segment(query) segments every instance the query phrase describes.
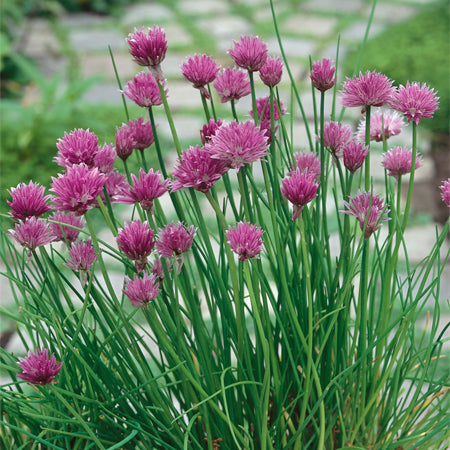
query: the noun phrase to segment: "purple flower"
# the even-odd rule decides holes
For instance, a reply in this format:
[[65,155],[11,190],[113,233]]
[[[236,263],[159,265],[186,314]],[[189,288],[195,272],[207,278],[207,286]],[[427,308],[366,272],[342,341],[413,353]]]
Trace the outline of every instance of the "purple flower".
[[[125,175],[121,173],[116,170],[114,170],[106,175],[106,180],[104,186],[109,198],[111,202],[118,203],[118,198],[128,186]],[[99,195],[104,205],[106,202],[104,191],[101,191]],[[94,206],[98,208],[98,204],[96,201]]]
[[190,146],[187,150],[183,152],[180,158],[178,159],[172,174],[176,178],[172,184],[172,192],[186,187],[190,187],[204,193],[208,191],[221,177],[227,170],[225,163],[212,157],[211,153],[203,147],[195,146]]
[[246,73],[241,70],[234,68],[226,68],[217,76],[213,83],[214,88],[216,89],[221,99],[221,104],[231,100],[238,100],[243,97],[249,95],[251,92],[251,85]]
[[381,222],[391,220],[387,217],[383,217],[384,214],[389,212],[380,197],[369,192],[361,192],[359,189],[357,195],[353,198],[349,197],[349,202],[344,201],[344,205],[349,209],[340,212],[356,217],[359,222],[361,230],[364,232],[364,238],[369,238],[373,232],[377,230],[381,226]]
[[130,121],[128,125],[130,127],[131,131],[134,141],[134,149],[140,150],[142,151],[151,146],[154,141],[154,137],[151,122],[144,122],[144,118],[141,117],[133,121]]
[[45,188],[37,183],[30,180],[29,184],[21,183],[16,186],[9,189],[8,192],[12,197],[12,201],[6,200],[11,209],[9,215],[15,220],[24,220],[29,217],[39,217],[51,209],[47,203],[51,197],[50,195],[44,196]]
[[122,124],[121,128],[116,127],[116,152],[118,157],[125,161],[132,153],[135,146],[135,142],[133,134],[133,130],[130,128],[129,124]]
[[130,47],[129,52],[132,55],[135,62],[140,65],[149,67],[156,79],[161,83],[164,79],[160,66],[160,63],[164,60],[167,49],[167,43],[164,31],[158,26],[154,25],[153,29],[149,28],[146,33],[143,26],[140,32],[135,28],[134,33],[129,35],[127,41]]
[[[397,179],[403,175],[411,172],[412,158],[412,150],[405,147],[396,147],[391,149],[387,152],[383,154],[382,164],[388,172],[388,175],[393,176]],[[417,169],[421,166],[422,162],[422,157],[417,154],[415,164],[415,169]]]
[[94,133],[83,129],[76,129],[67,134],[65,131],[64,137],[59,139],[56,145],[58,149],[57,155],[53,160],[59,165],[66,168],[71,166],[83,163],[90,167],[94,167],[94,158],[99,150],[98,138]]
[[[154,106],[160,105],[163,103],[158,85],[153,75],[147,72],[139,72],[132,80],[127,83],[127,90],[121,92],[139,106],[148,108]],[[163,87],[165,82],[161,82]]]
[[391,102],[395,93],[395,87],[392,86],[392,81],[386,76],[380,73],[367,71],[365,75],[360,72],[359,77],[347,78],[343,85],[342,92],[342,105],[348,107],[362,107],[363,114],[368,106],[374,106],[378,107]]
[[76,216],[70,213],[67,214],[61,211],[56,211],[53,215],[49,217],[49,219],[59,223],[53,223],[49,222],[49,227],[52,235],[55,241],[61,241],[65,242],[69,244],[73,242],[78,238],[80,231],[70,227],[59,224],[62,223],[76,227],[80,229],[84,227],[85,223],[80,216]]
[[[269,96],[261,98],[256,99],[256,105],[258,117],[259,121],[264,122],[270,122],[271,118],[271,110],[269,102]],[[282,103],[280,101],[280,111],[278,108],[277,102],[275,98],[273,100],[274,120],[276,121],[280,120],[281,116],[285,114],[286,111]],[[249,111],[249,113],[253,119],[254,115],[253,110]]]
[[244,261],[253,258],[258,258],[263,246],[263,242],[261,237],[264,232],[262,229],[255,225],[247,222],[238,222],[235,227],[229,227],[225,234],[233,252],[239,255],[239,260]]
[[113,166],[117,158],[117,154],[114,148],[113,144],[105,144],[96,154],[94,157],[94,166],[98,168],[101,173],[107,174],[113,172]]
[[215,134],[218,128],[222,125],[222,121],[218,118],[217,123],[212,117],[207,124],[203,125],[202,131],[201,129],[200,132],[200,136],[202,144],[203,145],[210,141]]
[[135,266],[138,273],[140,273],[145,267],[147,263],[147,258],[151,253],[155,245],[154,236],[154,232],[149,227],[147,222],[142,223],[138,220],[136,220],[131,223],[125,225],[123,229],[120,229],[116,238],[119,248],[125,255],[129,259],[135,261]]
[[134,273],[133,279],[126,277],[125,287],[122,292],[127,295],[133,307],[138,308],[142,308],[148,306],[148,303],[156,298],[160,291],[158,287],[157,276],[153,274],[149,275],[145,272],[142,278],[135,274]]
[[33,216],[22,221],[16,222],[14,230],[9,230],[9,234],[22,246],[28,250],[28,257],[31,257],[31,254],[37,247],[46,245],[54,240],[53,236],[52,236],[47,222]]
[[364,144],[356,139],[353,139],[344,144],[342,149],[344,165],[351,173],[355,173],[362,165],[364,161],[370,150],[369,146],[364,146]]
[[[396,112],[386,111],[379,111],[371,114],[370,121],[370,141],[383,142],[383,132],[384,134],[384,139],[388,139],[392,136],[398,135],[401,131],[404,124],[403,119]],[[360,121],[358,128],[357,138],[364,143],[365,139],[365,121],[364,119]]]
[[438,108],[438,102],[439,98],[434,90],[429,88],[424,82],[421,86],[419,82],[408,83],[407,81],[406,86],[401,85],[393,97],[390,107],[404,114],[409,124],[412,119],[417,124],[424,118],[431,118],[433,114]]
[[20,378],[30,383],[40,385],[45,385],[53,382],[54,378],[59,374],[63,362],[57,363],[53,352],[49,358],[49,349],[44,348],[40,351],[37,347],[35,352],[29,351],[27,357],[23,358],[19,357],[18,364],[24,373],[16,375]]
[[214,81],[220,68],[217,62],[212,59],[211,57],[203,54],[204,55],[194,55],[193,57],[189,57],[181,66],[182,72],[185,78],[191,82],[195,88],[199,89],[204,97],[208,99],[210,98],[209,93],[205,87],[205,85]]
[[268,142],[267,138],[262,130],[249,120],[249,121],[238,123],[234,121],[227,125],[222,125],[217,131],[215,135],[210,142],[205,145],[206,149],[211,152],[211,157],[223,161],[227,167],[237,169],[247,164],[258,160],[267,154]]
[[259,73],[260,78],[267,87],[273,87],[277,85],[281,80],[283,67],[283,63],[281,61],[278,57],[273,58],[269,57],[266,60],[263,66],[260,68]]
[[164,193],[168,191],[170,180],[164,180],[159,171],[154,172],[151,168],[147,174],[141,167],[137,178],[134,174],[131,175],[132,181],[132,187],[128,186],[117,199],[118,203],[130,204],[139,203],[143,209],[153,213],[153,207],[154,199],[161,197]]
[[248,36],[241,36],[239,42],[234,41],[234,48],[230,49],[228,52],[231,57],[238,66],[243,68],[251,72],[259,71],[266,61],[268,52],[267,46],[260,37]]
[[450,178],[447,179],[442,182],[443,183],[440,187],[441,191],[441,197],[445,204],[450,208]]
[[81,241],[76,242],[72,244],[69,250],[69,257],[66,261],[64,265],[69,268],[79,273],[81,283],[83,287],[84,287],[88,279],[88,274],[94,263],[97,259],[97,255],[95,249],[92,245],[91,239],[89,239],[85,242]]
[[171,223],[167,224],[165,228],[158,230],[158,236],[156,246],[157,251],[160,256],[168,258],[172,258],[175,256],[176,265],[177,269],[177,273],[180,273],[183,263],[182,254],[190,250],[196,233],[196,229],[193,225],[187,228],[180,222],[177,224]]
[[[295,164],[300,173],[308,173],[313,175],[316,182],[318,182],[320,178],[321,171],[321,167],[320,160],[314,153],[310,152],[301,152],[294,154]],[[295,172],[295,166],[293,170]]]
[[[165,276],[165,275],[162,262],[160,258],[156,257],[151,265],[151,273],[156,276],[160,283],[164,280]],[[169,259],[166,261],[168,266],[167,268],[169,273],[172,271],[172,268],[170,259]]]
[[293,211],[292,220],[295,221],[300,215],[305,205],[314,199],[317,195],[318,184],[315,180],[314,174],[306,172],[302,172],[298,167],[296,170],[289,173],[288,176],[282,179],[281,191],[285,198],[293,204]]
[[338,156],[342,149],[343,145],[349,141],[351,137],[352,131],[350,125],[344,125],[340,123],[336,122],[326,122],[324,125],[324,147],[329,149],[330,153],[334,156]]
[[325,58],[321,61],[315,61],[312,65],[312,71],[310,77],[315,88],[322,92],[324,92],[332,88],[336,82],[335,72],[335,68],[332,64],[330,59]]
[[89,209],[93,208],[96,203],[96,197],[102,192],[103,186],[107,178],[105,174],[103,174],[95,167],[91,169],[86,164],[78,164],[67,168],[65,173],[59,174],[57,178],[52,177],[52,188],[49,190],[56,194],[52,199],[57,210],[72,212],[78,216],[82,215]]

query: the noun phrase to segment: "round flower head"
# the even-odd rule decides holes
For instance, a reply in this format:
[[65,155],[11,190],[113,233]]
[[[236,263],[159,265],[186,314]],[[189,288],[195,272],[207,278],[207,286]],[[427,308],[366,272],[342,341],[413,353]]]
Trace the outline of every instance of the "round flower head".
[[211,152],[211,157],[223,161],[227,167],[237,169],[247,164],[258,160],[267,154],[268,142],[264,132],[251,121],[247,121],[238,123],[234,121],[227,125],[222,125],[217,131],[215,135],[210,142],[205,145],[206,149]]
[[21,183],[7,191],[12,196],[12,201],[6,200],[11,209],[9,214],[13,220],[24,220],[29,217],[39,217],[51,209],[47,203],[51,197],[50,195],[44,196],[45,188],[37,183],[30,180],[29,184]]
[[[382,142],[384,133],[384,139],[388,139],[392,136],[398,135],[401,131],[404,124],[403,119],[396,112],[386,111],[379,111],[371,114],[370,121],[370,141]],[[365,142],[365,121],[363,118],[360,122],[357,135],[359,140]]]
[[269,87],[273,87],[280,83],[282,77],[283,65],[282,61],[277,57],[273,58],[269,57],[266,60],[263,66],[260,68],[259,73],[260,78],[265,85]]
[[233,252],[239,255],[239,260],[244,261],[253,258],[257,258],[262,250],[263,242],[261,237],[264,232],[262,229],[255,225],[247,222],[238,222],[236,226],[232,228],[231,225],[226,232],[226,236]]
[[217,76],[213,83],[214,87],[218,93],[221,99],[221,104],[231,100],[235,101],[251,93],[251,85],[246,73],[241,70],[234,68],[226,68]]
[[141,167],[137,178],[134,174],[131,175],[132,181],[132,187],[128,186],[117,199],[118,203],[130,204],[139,203],[142,208],[152,214],[153,210],[154,199],[162,196],[166,191],[167,193],[170,180],[164,180],[158,170],[155,172],[151,168],[147,174]]
[[61,225],[62,223],[76,227],[80,229],[84,227],[85,223],[80,216],[76,216],[70,213],[67,214],[61,211],[58,211],[49,217],[50,220],[61,223],[53,223],[49,222],[49,227],[52,235],[55,241],[61,241],[65,242],[69,244],[73,242],[78,238],[80,231],[68,226]]
[[361,142],[355,139],[352,139],[344,145],[342,150],[343,156],[344,165],[351,173],[355,173],[362,165],[365,159],[369,152],[370,148],[366,146]]
[[129,124],[122,124],[121,128],[116,127],[116,152],[118,157],[124,161],[131,155],[135,146],[135,142],[133,134],[133,130],[129,126]]
[[199,89],[204,97],[208,99],[210,98],[209,93],[205,87],[205,85],[214,81],[216,77],[220,67],[216,61],[214,61],[210,56],[204,55],[194,55],[193,57],[189,57],[181,66],[183,76],[192,83],[195,88]]
[[[132,80],[127,83],[127,89],[121,92],[140,107],[150,107],[160,105],[162,104],[161,94],[157,83],[154,76],[150,73],[146,72],[139,72]],[[162,84],[164,86],[163,81]]]
[[[269,96],[261,98],[256,99],[256,106],[257,110],[258,118],[260,122],[270,122],[271,118],[271,110],[269,102]],[[278,108],[276,99],[274,97],[273,101],[274,119],[276,121],[280,120],[281,116],[285,114],[286,111],[282,103],[280,101],[280,111]],[[253,119],[254,115],[253,110],[249,111],[249,113]]]
[[57,363],[54,353],[49,358],[49,353],[48,349],[44,348],[40,351],[37,347],[34,353],[30,349],[27,357],[23,358],[19,357],[18,364],[24,373],[16,375],[20,378],[30,383],[38,385],[45,385],[53,382],[55,378],[59,373],[63,363],[61,362]]
[[[128,184],[126,180],[126,176],[116,170],[115,170],[106,175],[106,179],[104,187],[109,198],[110,202],[117,203],[117,199],[122,193],[122,192],[128,188]],[[99,195],[103,203],[107,203],[105,196],[104,191],[101,191]],[[98,207],[97,200],[93,206]]]
[[296,170],[289,173],[282,181],[281,189],[283,196],[293,204],[293,211],[292,220],[295,221],[300,215],[305,205],[314,199],[317,195],[318,184],[315,180],[313,173],[304,173],[298,167]]
[[175,191],[187,187],[193,188],[201,192],[207,192],[221,177],[227,170],[226,166],[222,161],[212,158],[210,152],[203,147],[195,146],[190,146],[187,150],[182,153],[176,164],[172,174],[176,178],[173,182],[171,191]]
[[[344,125],[340,123],[336,122],[326,122],[324,125],[324,147],[329,149],[330,153],[334,156],[338,156],[342,149],[343,145],[349,141],[351,137],[352,131],[350,125]],[[319,141],[321,139],[318,137]]]
[[450,178],[447,178],[449,179],[443,181],[442,185],[440,187],[441,191],[441,197],[445,204],[450,208]]
[[76,242],[72,244],[69,250],[69,257],[66,261],[64,265],[69,268],[79,273],[81,283],[83,287],[84,287],[88,279],[88,274],[94,263],[97,259],[97,255],[95,249],[92,245],[91,239],[89,239],[85,242],[81,241]]
[[83,163],[90,167],[94,166],[94,158],[96,154],[100,149],[97,136],[92,131],[81,129],[75,129],[68,134],[64,132],[64,137],[59,139],[56,145],[58,149],[57,156],[53,159],[57,164],[63,167],[70,167],[70,166]]
[[108,174],[113,171],[113,166],[117,158],[117,154],[114,148],[113,144],[105,144],[96,154],[94,157],[94,166],[98,168],[101,173]]
[[79,216],[84,214],[87,210],[93,208],[96,203],[96,197],[102,192],[103,186],[107,178],[105,174],[103,174],[95,167],[91,169],[84,164],[79,164],[67,168],[65,173],[59,174],[57,178],[52,177],[52,186],[50,190],[55,193],[52,199],[55,205],[55,209],[74,213]]
[[316,182],[318,182],[320,178],[321,171],[321,167],[320,160],[314,153],[310,152],[301,152],[294,154],[295,166],[293,170],[294,172],[296,168],[302,173],[308,173],[313,175]]
[[[387,152],[383,154],[382,164],[388,172],[388,175],[393,176],[397,179],[403,175],[411,172],[412,160],[412,150],[405,147],[396,147],[391,149]],[[422,162],[422,157],[417,154],[415,164],[415,169],[417,169],[421,166]]]
[[202,144],[204,145],[212,139],[212,136],[214,136],[218,128],[222,125],[222,122],[219,118],[216,122],[212,117],[207,124],[203,125],[203,127],[200,131],[200,136]]
[[[162,261],[160,257],[156,257],[151,265],[151,273],[158,279],[160,284],[161,284],[165,277],[165,274]],[[167,261],[166,259],[168,273],[169,272],[173,271],[172,270],[171,260],[169,258]]]
[[133,57],[134,61],[141,66],[148,66],[158,81],[162,82],[164,78],[159,64],[164,60],[167,49],[167,43],[164,31],[161,27],[154,25],[153,29],[149,28],[146,33],[143,26],[140,32],[135,28],[134,33],[130,34],[127,40],[130,47],[129,52]]
[[336,82],[335,72],[335,68],[332,64],[330,59],[325,58],[321,61],[315,61],[312,65],[312,71],[310,77],[315,88],[322,92],[324,92],[332,88]]
[[134,149],[142,151],[151,146],[154,141],[154,137],[151,122],[144,122],[144,117],[139,117],[138,119],[130,121],[128,124],[131,130],[134,141]]
[[228,52],[231,57],[238,66],[243,68],[251,72],[259,71],[266,61],[268,52],[267,46],[260,37],[248,36],[241,36],[239,42],[234,41],[234,48],[230,49]]
[[396,110],[404,114],[409,124],[411,120],[417,124],[424,118],[431,118],[433,114],[438,108],[438,98],[434,89],[429,88],[425,83],[421,85],[417,82],[410,83],[408,81],[405,86],[401,85],[391,101],[391,107]]
[[154,232],[149,227],[147,222],[142,223],[138,219],[129,224],[126,224],[124,228],[119,230],[116,240],[120,249],[128,259],[135,261],[135,266],[138,273],[144,269],[147,263],[147,258],[151,253],[155,245],[154,236]]
[[380,73],[367,71],[365,75],[360,72],[359,77],[347,78],[343,85],[342,92],[342,105],[348,107],[362,107],[362,112],[365,112],[367,106],[374,106],[378,107],[391,102],[395,93],[395,87],[392,86],[392,81],[386,76]]
[[353,198],[349,198],[349,202],[344,201],[344,205],[349,209],[340,212],[356,217],[359,222],[361,230],[364,232],[364,238],[369,238],[373,232],[380,228],[381,222],[389,220],[391,219],[382,216],[389,212],[380,197],[369,192],[362,192],[358,190],[357,195]]
[[28,218],[24,221],[20,221],[15,224],[14,230],[9,230],[9,234],[22,246],[28,250],[28,258],[30,258],[32,252],[34,252],[37,247],[46,245],[54,240],[46,221],[36,218],[35,216]]
[[128,297],[133,307],[138,308],[142,308],[148,306],[148,303],[156,298],[160,291],[158,287],[157,276],[153,274],[149,275],[145,272],[142,278],[134,274],[133,279],[127,277],[125,283],[125,287],[122,292]]

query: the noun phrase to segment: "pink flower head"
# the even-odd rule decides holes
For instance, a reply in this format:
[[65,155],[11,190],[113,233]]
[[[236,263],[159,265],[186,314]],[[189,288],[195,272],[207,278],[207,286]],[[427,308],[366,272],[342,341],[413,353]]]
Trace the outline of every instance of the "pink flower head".
[[293,204],[293,211],[292,220],[295,221],[300,215],[305,205],[314,199],[317,195],[318,184],[315,180],[314,174],[306,172],[302,172],[298,167],[296,170],[291,172],[282,180],[281,191],[285,198]]
[[192,83],[195,88],[199,89],[204,97],[208,99],[210,98],[209,93],[205,87],[205,85],[214,81],[220,68],[217,62],[209,56],[203,54],[201,55],[194,55],[193,57],[189,57],[181,66],[183,76]]
[[316,182],[318,182],[320,178],[321,171],[321,167],[320,160],[314,153],[310,152],[301,152],[294,154],[294,157],[296,168],[294,167],[293,171],[297,169],[302,173],[308,173],[313,175]]
[[[404,124],[403,119],[396,112],[386,111],[379,111],[371,114],[370,121],[370,141],[383,142],[383,132],[384,134],[384,139],[388,139],[392,136],[398,135],[401,131]],[[365,140],[365,121],[363,118],[358,127],[358,139],[364,142]]]
[[231,57],[238,66],[251,72],[259,71],[266,61],[268,53],[267,45],[259,37],[249,36],[241,36],[239,42],[234,41],[234,48],[230,49],[228,52]]
[[125,287],[122,292],[127,295],[133,307],[138,308],[142,308],[148,306],[148,303],[156,298],[160,291],[158,287],[157,277],[153,274],[149,275],[145,272],[141,278],[136,274],[134,274],[133,279],[126,277]]
[[[148,72],[139,72],[132,80],[127,82],[127,90],[121,92],[139,106],[148,108],[153,106],[162,105],[162,100],[160,91],[154,76]],[[164,86],[164,82],[160,83]]]
[[193,188],[198,191],[206,193],[221,177],[227,170],[226,165],[221,161],[213,158],[210,152],[203,147],[195,146],[190,146],[187,150],[183,152],[176,164],[172,174],[176,178],[172,184],[172,192],[187,187]]
[[266,86],[270,87],[274,87],[281,81],[283,68],[283,64],[281,60],[277,57],[274,58],[268,57],[265,62],[264,65],[260,68],[259,73],[260,78]]
[[40,385],[45,385],[53,382],[54,378],[58,375],[62,366],[62,362],[57,363],[53,352],[49,358],[49,349],[44,348],[40,351],[37,347],[34,353],[30,349],[27,357],[23,358],[19,357],[19,365],[23,372],[23,373],[16,375],[20,378],[30,383]]
[[94,133],[83,129],[75,129],[68,134],[64,132],[64,137],[59,139],[56,145],[58,149],[57,156],[53,159],[57,164],[63,167],[70,167],[70,166],[83,163],[90,167],[94,166],[94,158],[99,149],[98,138]]
[[246,73],[241,70],[234,68],[226,68],[217,76],[213,83],[214,88],[216,89],[221,99],[221,104],[231,100],[238,100],[243,97],[249,95],[251,92],[251,85]]
[[116,152],[118,157],[125,161],[132,153],[135,146],[135,142],[133,134],[133,130],[130,128],[128,124],[122,124],[121,128],[116,127]]
[[53,215],[49,217],[50,220],[61,223],[53,223],[49,222],[49,227],[52,235],[55,241],[61,241],[66,242],[70,244],[78,238],[80,231],[68,226],[60,225],[65,224],[73,226],[81,229],[86,224],[80,216],[76,216],[70,213],[67,214],[61,211],[56,211]]
[[[160,258],[156,257],[151,265],[151,273],[156,276],[160,283],[164,280],[165,276],[165,275],[162,262]],[[171,260],[169,259],[167,260],[166,260],[168,272],[172,272]]]
[[57,210],[68,211],[72,212],[76,215],[81,216],[89,209],[95,206],[97,196],[102,192],[103,186],[107,178],[105,174],[103,174],[95,167],[91,169],[86,164],[78,164],[67,168],[66,172],[62,174],[58,174],[58,178],[52,177],[52,187],[50,190],[56,194],[52,199]]
[[69,257],[66,261],[64,265],[74,271],[79,272],[80,280],[83,287],[84,287],[88,279],[88,274],[94,263],[97,259],[97,255],[95,249],[92,245],[91,239],[88,239],[86,242],[78,241],[72,244],[69,250]]
[[202,144],[203,145],[210,141],[215,134],[218,128],[222,125],[222,122],[219,118],[216,122],[212,117],[207,124],[203,125],[202,131],[201,129],[200,132],[200,136]]
[[[258,117],[259,121],[264,122],[270,122],[271,118],[271,110],[269,102],[269,96],[265,97],[256,99],[256,105]],[[281,116],[285,114],[286,111],[282,103],[280,101],[280,109],[278,109],[277,102],[275,98],[273,100],[274,120],[276,121],[280,120]],[[248,111],[252,118],[254,117],[253,110]]]
[[142,151],[151,146],[154,141],[154,137],[151,122],[144,122],[144,118],[142,117],[128,123],[131,130],[134,141],[134,149],[140,150]]
[[[116,203],[119,196],[128,188],[128,184],[126,180],[126,176],[116,170],[114,170],[106,175],[106,180],[104,186],[105,189],[110,201]],[[103,189],[99,195],[104,205],[106,202],[104,191]],[[95,202],[94,206],[98,208],[98,204],[99,203]]]
[[239,260],[244,261],[253,258],[258,258],[263,246],[263,241],[261,238],[264,232],[262,229],[255,225],[247,222],[238,222],[235,227],[229,227],[225,234],[233,252],[239,255]]
[[438,102],[439,98],[434,90],[429,88],[424,82],[421,86],[419,82],[408,83],[407,81],[406,86],[401,85],[393,97],[390,107],[404,114],[409,124],[412,119],[417,124],[424,118],[431,118],[433,114],[438,108]]
[[159,171],[154,172],[151,168],[147,174],[141,167],[137,178],[134,174],[131,175],[132,181],[132,187],[128,186],[117,199],[118,203],[130,204],[139,203],[143,209],[153,213],[153,207],[154,199],[161,197],[164,193],[168,191],[170,180],[164,180]]
[[53,237],[46,221],[33,216],[23,221],[20,221],[15,224],[14,230],[9,230],[9,234],[22,246],[28,250],[28,258],[30,258],[32,252],[34,252],[37,247],[46,245],[53,241]]
[[138,273],[140,273],[145,267],[147,263],[147,258],[151,253],[155,245],[154,236],[154,232],[149,227],[147,222],[143,223],[138,220],[136,220],[131,223],[125,225],[123,229],[120,229],[116,238],[119,248],[125,255],[129,259],[135,261],[135,266]]
[[8,192],[12,197],[12,201],[6,200],[11,209],[9,215],[15,220],[24,220],[29,217],[39,217],[51,209],[47,203],[51,197],[50,195],[44,196],[45,188],[37,183],[30,180],[29,184],[21,183],[14,187],[9,189]]
[[440,185],[441,193],[441,197],[445,204],[450,208],[450,178],[447,178],[449,179],[443,181],[441,187]]
[[373,232],[380,228],[381,222],[391,220],[387,217],[383,217],[384,214],[389,212],[380,197],[369,192],[361,192],[359,189],[357,195],[353,198],[349,198],[349,202],[344,201],[344,205],[349,209],[340,212],[356,217],[359,222],[361,230],[364,232],[364,238],[369,238]]
[[153,29],[149,28],[146,33],[143,26],[140,32],[135,28],[134,33],[130,34],[127,40],[130,47],[129,52],[132,55],[135,62],[140,65],[149,67],[155,77],[158,81],[162,82],[164,78],[159,64],[164,60],[167,49],[167,43],[164,31],[161,27],[154,25]]
[[363,114],[368,106],[374,106],[378,107],[391,102],[395,93],[395,87],[392,86],[392,81],[387,76],[375,71],[370,73],[368,70],[364,76],[360,71],[359,77],[347,78],[343,85],[342,92],[342,105],[348,107],[362,107]]
[[342,149],[343,145],[349,141],[351,137],[352,131],[350,125],[344,125],[340,123],[336,122],[326,122],[324,125],[324,147],[329,149],[330,153],[334,156],[338,156]]
[[170,223],[166,225],[166,227],[158,230],[158,238],[156,244],[157,251],[160,256],[169,258],[174,256],[178,256],[190,250],[196,233],[196,229],[193,225],[187,228],[180,221],[178,224]]
[[[391,149],[387,152],[383,154],[382,164],[388,172],[388,175],[393,176],[397,179],[403,175],[411,172],[412,158],[412,150],[405,147],[396,147]],[[422,162],[422,157],[417,154],[415,164],[415,169],[417,169],[421,166]]]
[[268,154],[267,150],[268,146],[268,140],[263,131],[253,123],[250,119],[249,121],[238,123],[234,121],[227,125],[222,125],[217,131],[215,135],[210,142],[205,145],[206,149],[211,152],[211,157],[223,161],[227,167],[231,168],[238,169],[246,164],[256,161]]
[[344,144],[342,151],[343,155],[344,166],[352,173],[354,173],[361,167],[364,162],[366,157],[370,150],[369,146],[364,146],[364,144],[356,139],[353,139]]
[[114,148],[113,144],[105,144],[102,148],[101,147],[94,157],[94,166],[98,168],[101,173],[107,174],[113,172],[113,166],[117,158],[117,154]]
[[312,65],[312,71],[310,77],[315,88],[322,92],[324,92],[332,88],[336,82],[335,72],[335,68],[332,64],[330,59],[325,58],[321,61],[315,61]]

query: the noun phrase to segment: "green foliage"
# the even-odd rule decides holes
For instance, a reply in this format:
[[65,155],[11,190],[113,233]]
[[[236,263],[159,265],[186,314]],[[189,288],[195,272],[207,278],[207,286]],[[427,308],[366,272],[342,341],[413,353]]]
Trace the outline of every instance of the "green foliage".
[[[367,42],[361,63],[360,70],[364,72],[368,70],[376,70],[387,75],[398,84],[404,84],[408,81],[426,82],[429,86],[437,90],[440,98],[440,108],[436,112],[433,120],[424,120],[422,125],[434,132],[449,133],[449,110],[450,88],[449,78],[450,52],[448,28],[450,17],[447,2],[438,2],[431,5],[427,5],[427,9],[411,19],[389,28]],[[346,58],[344,70],[347,74],[351,72],[357,58],[359,50],[358,48]]]

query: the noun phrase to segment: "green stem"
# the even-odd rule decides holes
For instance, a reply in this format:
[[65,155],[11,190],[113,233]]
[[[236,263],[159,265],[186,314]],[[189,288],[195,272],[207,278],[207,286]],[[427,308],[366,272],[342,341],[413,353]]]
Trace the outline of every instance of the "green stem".
[[[370,147],[370,134],[371,106],[369,105],[366,109],[365,135],[365,145]],[[370,150],[365,159],[365,191],[369,193],[370,187]]]
[[178,156],[181,156],[181,148],[180,144],[176,130],[171,112],[167,101],[167,97],[164,88],[161,84],[162,83],[158,82],[158,85],[163,103],[164,107],[164,108],[171,132],[174,143]]
[[252,106],[253,113],[254,117],[254,121],[255,125],[257,125],[259,121],[258,112],[257,114],[256,97],[255,88],[253,72],[249,71],[248,71],[251,88]]
[[405,209],[402,222],[402,232],[404,233],[407,223],[409,215],[411,205],[413,188],[414,182],[415,173],[415,169],[417,150],[417,124],[412,120],[412,150],[411,169],[408,190],[406,202]]
[[155,146],[157,151],[157,155],[161,170],[162,173],[164,178],[167,178],[167,172],[165,168],[165,165],[157,133],[155,119],[154,121],[154,116],[152,108],[150,108],[152,107],[148,108],[149,116],[153,133]]

